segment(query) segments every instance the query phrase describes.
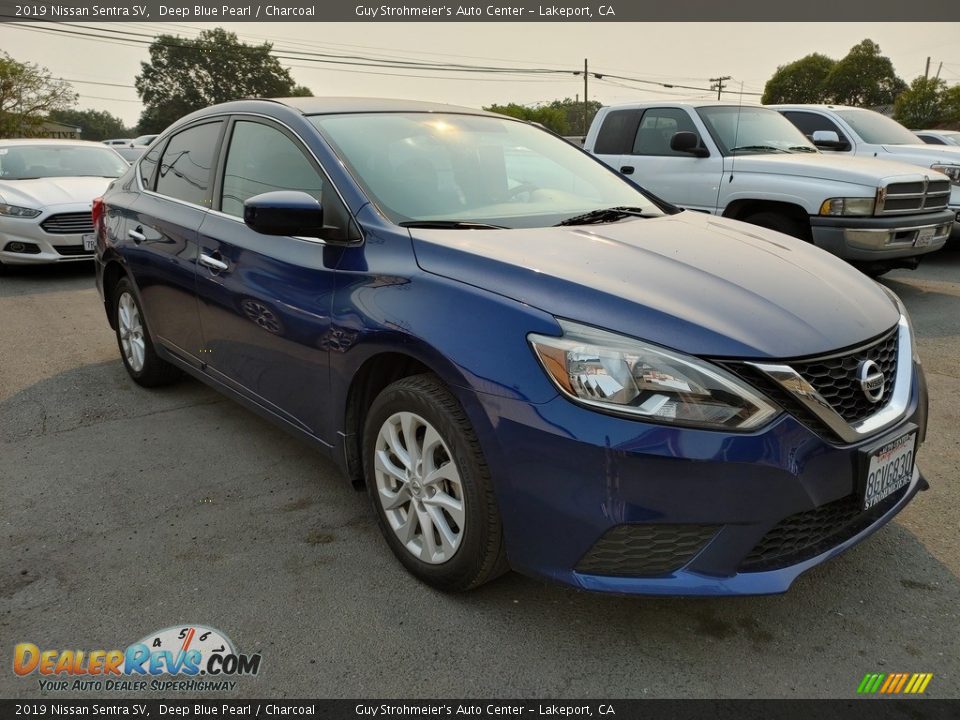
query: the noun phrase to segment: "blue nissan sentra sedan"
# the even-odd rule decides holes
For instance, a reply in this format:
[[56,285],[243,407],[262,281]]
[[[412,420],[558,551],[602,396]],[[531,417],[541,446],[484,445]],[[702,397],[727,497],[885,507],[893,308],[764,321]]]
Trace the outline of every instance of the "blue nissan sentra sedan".
[[678,209],[652,196],[560,138],[529,123],[460,107],[395,100],[297,98],[231,102],[190,114],[167,129],[95,205],[99,289],[126,368],[135,383],[154,388],[187,372],[326,451],[356,485],[365,485],[387,544],[412,575],[441,590],[469,590],[511,569],[596,591],[660,595],[734,595],[784,592],[799,574],[861,541],[896,515],[926,484],[914,461],[926,432],[927,394],[909,317],[898,298],[842,261],[804,242],[752,225]]

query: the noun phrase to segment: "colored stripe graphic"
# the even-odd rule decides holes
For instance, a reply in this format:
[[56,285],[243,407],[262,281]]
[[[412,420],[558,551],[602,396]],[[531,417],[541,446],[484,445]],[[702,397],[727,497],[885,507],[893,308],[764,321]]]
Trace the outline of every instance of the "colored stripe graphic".
[[933,677],[933,673],[866,673],[857,687],[857,694],[873,694],[877,693],[890,695],[897,694],[923,694]]

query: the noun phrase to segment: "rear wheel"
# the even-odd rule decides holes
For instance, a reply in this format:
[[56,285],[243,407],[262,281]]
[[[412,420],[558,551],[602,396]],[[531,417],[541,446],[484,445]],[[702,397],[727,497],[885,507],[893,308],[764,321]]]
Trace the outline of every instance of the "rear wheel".
[[116,335],[123,363],[132,380],[145,387],[155,387],[167,384],[177,379],[180,374],[178,369],[158,356],[150,339],[140,305],[128,279],[124,278],[118,282],[113,292]]
[[800,221],[787,215],[775,212],[767,211],[759,212],[744,218],[745,222],[763,227],[804,240],[809,240],[807,229]]
[[428,584],[445,591],[459,591],[474,588],[507,571],[501,524],[488,470],[474,431],[455,397],[432,375],[418,375],[392,383],[376,398],[368,414],[364,432],[364,469],[368,492],[385,539],[397,558],[412,574]]

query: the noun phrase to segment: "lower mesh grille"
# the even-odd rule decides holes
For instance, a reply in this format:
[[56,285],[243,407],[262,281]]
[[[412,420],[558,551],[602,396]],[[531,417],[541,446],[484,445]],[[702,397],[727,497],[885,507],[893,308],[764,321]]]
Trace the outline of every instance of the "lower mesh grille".
[[851,495],[825,505],[787,517],[767,533],[741,564],[739,569],[743,572],[751,572],[780,569],[814,557],[847,540],[866,529],[888,511],[906,494],[909,486],[905,486],[866,511],[861,511],[861,498],[857,495]]
[[575,571],[586,574],[614,576],[653,576],[664,575],[683,567],[716,535],[721,526],[711,525],[624,524],[613,527],[603,535],[577,564]]
[[94,251],[85,250],[83,245],[57,245],[53,246],[57,253],[63,256],[72,256],[93,255]]

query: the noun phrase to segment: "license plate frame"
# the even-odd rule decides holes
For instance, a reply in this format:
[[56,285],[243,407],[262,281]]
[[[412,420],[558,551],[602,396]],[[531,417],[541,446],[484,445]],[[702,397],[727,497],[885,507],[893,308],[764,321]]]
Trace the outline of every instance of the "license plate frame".
[[932,242],[934,237],[935,237],[937,228],[933,227],[929,227],[925,228],[918,229],[914,243],[914,247],[920,248],[929,246]]
[[94,252],[96,248],[96,234],[82,234],[83,247],[85,252]]
[[[890,434],[868,447],[861,449],[859,456],[858,479],[858,496],[861,510],[867,511],[911,482],[915,468],[918,432],[918,427],[912,423]],[[909,456],[902,470],[894,470],[896,475],[887,479],[882,472],[886,467],[895,467],[899,458]]]

